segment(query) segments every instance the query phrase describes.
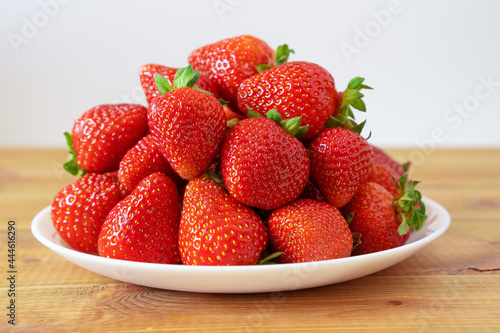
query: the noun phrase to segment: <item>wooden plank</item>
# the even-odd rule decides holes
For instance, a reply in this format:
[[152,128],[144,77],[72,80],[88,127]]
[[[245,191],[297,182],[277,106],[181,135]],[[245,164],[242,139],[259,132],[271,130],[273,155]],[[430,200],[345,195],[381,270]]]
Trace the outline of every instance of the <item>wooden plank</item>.
[[237,295],[202,294],[166,291],[120,283],[75,285],[51,287],[24,287],[19,290],[23,301],[18,314],[19,324],[15,329],[44,332],[64,332],[76,330],[116,332],[141,330],[178,331],[188,330],[201,331],[276,332],[330,330],[370,330],[399,331],[407,329],[421,331],[445,329],[450,331],[500,329],[500,279],[495,276],[432,276],[428,277],[416,276],[392,277],[372,276],[326,287],[282,293]]

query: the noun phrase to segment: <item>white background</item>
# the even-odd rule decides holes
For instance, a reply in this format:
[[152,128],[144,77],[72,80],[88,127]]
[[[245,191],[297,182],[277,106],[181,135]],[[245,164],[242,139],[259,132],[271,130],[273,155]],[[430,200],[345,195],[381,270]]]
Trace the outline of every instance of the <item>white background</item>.
[[374,90],[366,93],[367,115],[367,129],[372,132],[371,142],[384,147],[419,147],[424,150],[445,147],[500,147],[500,97],[500,1],[423,1],[399,0],[370,1],[222,0],[165,1],[39,0],[7,1],[1,0],[0,12],[0,146],[61,147],[65,145],[63,132],[71,130],[73,123],[81,113],[98,104],[124,102],[144,103],[138,76],[138,68],[145,63],[158,63],[169,66],[185,66],[189,52],[202,45],[228,37],[250,34],[265,40],[274,48],[286,41],[296,52],[290,60],[305,60],[318,63],[331,72],[339,89],[343,90],[351,77],[362,76]]

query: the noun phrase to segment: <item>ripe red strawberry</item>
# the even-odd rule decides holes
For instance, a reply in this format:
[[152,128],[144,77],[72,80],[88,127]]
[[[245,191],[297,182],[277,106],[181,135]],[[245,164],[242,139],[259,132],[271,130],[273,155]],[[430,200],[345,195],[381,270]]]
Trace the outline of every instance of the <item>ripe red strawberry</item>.
[[148,123],[152,135],[158,148],[170,164],[173,170],[184,179],[193,179],[206,171],[218,153],[221,144],[226,132],[226,117],[222,106],[216,98],[206,93],[193,88],[199,74],[190,67],[178,71],[173,87],[160,87],[165,94],[158,96],[152,103],[148,111]]
[[309,126],[309,131],[303,138],[303,142],[309,142],[325,129],[328,121],[332,121],[339,125],[346,123],[349,117],[353,117],[350,105],[363,111],[366,109],[362,99],[363,95],[358,91],[364,88],[371,88],[362,84],[363,78],[354,78],[349,84],[348,89],[341,94],[337,92],[333,76],[324,68],[311,62],[296,61],[283,64],[265,71],[242,82],[238,91],[238,107],[245,112],[248,108],[263,115],[271,109],[276,109],[284,119],[288,119],[300,116],[302,117],[302,125]]
[[371,145],[374,155],[374,164],[381,165],[386,165],[394,171],[397,178],[399,178],[406,173],[409,167],[409,163],[402,164],[397,161],[393,158],[386,152],[382,149],[376,146]]
[[189,55],[188,60],[191,65],[202,73],[207,74],[216,85],[223,99],[229,102],[230,106],[237,107],[237,93],[240,83],[244,80],[258,73],[257,65],[263,65],[274,66],[275,62],[275,51],[265,42],[252,36],[245,35],[236,37],[229,38],[210,44],[206,45],[195,50]]
[[268,238],[266,227],[258,215],[251,209],[233,199],[224,189],[221,185],[212,180],[200,177],[190,181],[186,187],[179,231],[179,248],[183,264],[189,265],[252,265],[256,263],[267,244]]
[[398,191],[394,183],[394,178],[398,179],[403,175],[397,175],[395,171],[390,168],[387,164],[374,164],[370,177],[368,181],[371,182],[376,183],[384,187],[391,195],[396,196],[398,195]]
[[[169,67],[157,64],[148,64],[141,67],[139,72],[141,84],[145,93],[148,104],[150,105],[157,96],[161,94],[155,81],[155,74],[158,74],[164,77],[173,85],[174,78],[178,68]],[[207,91],[215,95],[213,96],[218,98],[219,94],[215,84],[210,79],[206,74],[200,73],[200,79],[196,82],[196,86],[203,90]]]
[[82,115],[78,119],[75,123],[71,134],[65,133],[70,151],[70,161],[64,165],[65,170],[75,175],[81,170],[88,172],[99,173],[103,173],[118,170],[119,164],[125,153],[139,141],[146,133],[148,127],[147,120],[147,109],[141,105],[129,104],[117,104],[115,105],[99,105],[87,111]]
[[422,201],[420,192],[415,190],[415,186],[418,182],[412,181],[408,182],[407,175],[404,175],[397,184],[399,195],[395,197],[379,184],[368,182],[362,185],[358,192],[353,198],[342,210],[348,220],[352,219],[349,224],[351,231],[361,234],[361,243],[354,249],[353,254],[363,254],[381,251],[397,247],[403,245],[408,239],[410,235],[409,230],[412,228],[418,231],[426,220],[425,207]]
[[307,262],[349,257],[353,247],[353,239],[348,224],[338,209],[327,203],[311,199],[299,199],[272,212],[268,221],[268,229],[271,245],[275,251],[285,252],[280,257],[282,262],[288,263]]
[[168,162],[156,146],[156,145],[150,133],[141,139],[138,143],[127,152],[120,163],[118,175],[120,182],[129,192],[133,191],[142,179],[156,172],[160,172],[166,175],[177,184],[176,180],[179,180],[180,177],[173,171]]
[[238,92],[238,108],[245,112],[248,108],[263,115],[272,109],[276,109],[284,119],[302,116],[302,125],[309,125],[309,131],[304,137],[305,141],[311,140],[323,130],[328,119],[333,113],[338,103],[337,94],[333,77],[327,70],[320,66],[309,62],[294,61],[272,68],[246,80],[240,85]]
[[111,176],[102,174],[88,173],[74,182],[66,186],[58,192],[53,201],[51,208],[51,217],[55,228],[63,240],[76,250],[87,253],[97,252],[97,242],[99,233],[102,225],[109,211],[121,200],[121,196],[118,180]]
[[320,134],[317,138],[312,141],[308,148],[311,152],[310,158],[311,162],[311,179],[316,186],[321,192],[327,201],[336,207],[342,207],[353,197],[361,185],[369,179],[373,165],[373,153],[371,147],[363,137],[354,131],[341,127],[335,127],[326,130]]
[[109,213],[103,224],[98,241],[99,254],[104,257],[134,261],[158,263],[178,264],[180,259],[178,249],[178,232],[180,216],[179,199],[176,186],[168,177],[160,173],[154,173],[142,180],[133,192],[114,207]]
[[250,206],[266,210],[275,209],[297,198],[302,192],[309,177],[309,159],[306,149],[298,139],[287,133],[273,120],[261,117],[242,119],[232,127],[222,146],[220,154],[222,178],[231,196],[240,202]]

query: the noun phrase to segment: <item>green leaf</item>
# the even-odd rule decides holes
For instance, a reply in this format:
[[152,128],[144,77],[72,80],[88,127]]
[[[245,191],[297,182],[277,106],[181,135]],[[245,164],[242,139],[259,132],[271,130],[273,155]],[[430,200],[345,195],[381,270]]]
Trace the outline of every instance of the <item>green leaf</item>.
[[348,89],[355,89],[359,90],[364,80],[365,79],[360,77],[356,77],[352,79],[351,79],[349,83],[348,84]]
[[200,76],[199,72],[197,70],[193,70],[192,66],[191,64],[186,67],[178,69],[175,75],[173,85],[174,88],[177,89],[185,87],[193,87],[196,83],[198,80]]
[[233,119],[227,120],[226,125],[227,123],[227,128],[229,129],[233,127],[239,120],[238,118],[231,118]]
[[306,126],[300,126],[296,134],[295,135],[296,138],[300,140],[304,137],[307,133],[309,129],[309,125],[304,125]]
[[157,86],[160,93],[161,94],[165,94],[173,90],[174,90],[168,79],[156,73],[155,76],[155,82]]
[[327,121],[326,124],[326,128],[329,128],[340,127],[344,124],[340,120],[332,116],[330,116]]
[[341,108],[345,107],[350,105],[358,99],[359,99],[365,96],[358,90],[352,89],[346,89],[344,92],[342,101],[341,106]]
[[275,264],[277,263],[270,261],[274,259],[275,259],[281,255],[285,253],[283,252],[274,252],[259,261],[258,264],[261,265]]
[[302,118],[300,115],[299,117],[295,117],[290,119],[283,120],[280,124],[282,128],[286,133],[291,135],[294,136],[297,134],[300,127],[301,122]]
[[363,123],[358,124],[351,128],[351,130],[352,130],[357,133],[360,134],[366,123],[366,120],[362,122]]
[[[198,86],[194,85],[193,87],[192,85],[192,88],[201,92],[207,93],[208,94],[212,96],[214,96],[214,94],[210,92],[200,88]],[[223,105],[224,107],[224,104]]]
[[258,64],[260,65],[255,65],[256,69],[257,69],[258,73],[261,73],[269,69],[273,68],[273,66],[265,64]]
[[417,231],[420,230],[427,219],[425,212],[425,206],[422,200],[422,195],[419,191],[415,189],[416,185],[420,183],[419,181],[408,180],[409,174],[405,174],[398,179],[393,179],[395,185],[400,195],[396,198],[398,213],[401,216],[402,222],[398,230],[401,235],[405,234],[411,228]]
[[250,118],[260,117],[264,117],[264,116],[257,112],[252,110],[250,107],[247,107],[247,116]]
[[280,113],[275,109],[272,109],[268,111],[266,115],[267,118],[277,123],[278,124],[280,124],[282,120],[282,117]]
[[70,133],[68,132],[64,132],[65,137],[69,152],[69,160],[65,163],[63,165],[63,169],[71,174],[75,176],[79,174],[81,172],[82,176],[83,175],[87,172],[86,171],[80,168],[76,161],[76,152],[73,147],[72,142],[72,137]]
[[406,218],[403,218],[403,221],[398,228],[398,233],[401,235],[405,235],[409,230],[410,229],[407,220],[406,222]]
[[295,51],[294,50],[289,48],[287,44],[283,44],[278,47],[276,51],[275,62],[275,66],[278,66],[283,64],[287,62],[291,53],[295,53]]
[[[366,111],[366,106],[363,100],[361,99],[357,99],[350,105],[356,109],[360,111]],[[350,117],[354,118],[354,115],[351,113]]]

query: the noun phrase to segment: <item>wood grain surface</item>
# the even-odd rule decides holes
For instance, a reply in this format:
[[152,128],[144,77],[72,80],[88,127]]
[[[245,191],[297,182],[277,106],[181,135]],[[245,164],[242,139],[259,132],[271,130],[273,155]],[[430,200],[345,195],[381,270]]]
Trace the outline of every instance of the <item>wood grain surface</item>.
[[[419,186],[422,193],[442,204],[451,213],[452,223],[447,232],[420,252],[398,264],[369,276],[338,284],[311,289],[277,293],[247,294],[203,294],[154,289],[125,283],[92,273],[67,261],[42,245],[31,235],[30,224],[35,214],[50,203],[56,192],[75,178],[62,170],[61,166],[67,157],[67,152],[59,149],[4,149],[0,150],[0,243],[1,265],[0,306],[3,310],[0,317],[0,332],[139,332],[143,331],[214,332],[231,331],[241,332],[342,331],[420,332],[449,331],[499,332],[500,325],[500,150],[491,149],[449,150],[388,150],[400,161],[412,160],[411,176],[423,182]],[[8,221],[15,221],[16,237],[15,326],[8,324],[9,298],[7,231]]]

